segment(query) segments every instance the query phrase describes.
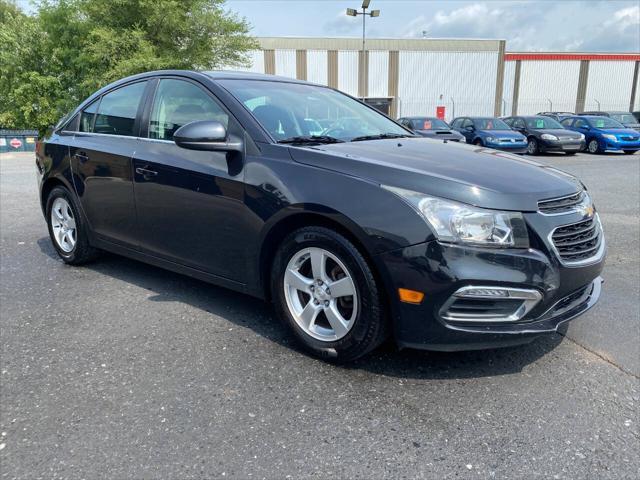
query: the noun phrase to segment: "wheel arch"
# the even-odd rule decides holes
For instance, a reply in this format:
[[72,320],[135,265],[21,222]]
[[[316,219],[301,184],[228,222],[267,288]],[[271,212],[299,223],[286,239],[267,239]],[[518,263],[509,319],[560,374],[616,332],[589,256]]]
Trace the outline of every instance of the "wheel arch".
[[369,264],[376,279],[381,288],[381,293],[387,309],[391,308],[387,297],[388,283],[381,267],[368,244],[366,233],[347,217],[337,212],[325,212],[309,209],[310,205],[305,205],[305,211],[290,212],[274,221],[262,238],[259,259],[259,275],[261,292],[266,300],[271,301],[270,276],[273,262],[278,247],[287,235],[296,230],[303,227],[314,226],[329,228],[344,236],[356,247]]
[[57,177],[51,177],[45,180],[42,185],[40,192],[40,200],[42,211],[46,216],[46,206],[49,195],[54,188],[60,186],[65,188],[75,195],[74,189],[67,183],[60,178],[56,176]]

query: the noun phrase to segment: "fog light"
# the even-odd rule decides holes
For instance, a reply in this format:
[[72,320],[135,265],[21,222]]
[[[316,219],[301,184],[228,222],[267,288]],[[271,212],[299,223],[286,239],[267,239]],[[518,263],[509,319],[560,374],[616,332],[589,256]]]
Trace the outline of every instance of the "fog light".
[[424,298],[424,293],[419,291],[409,290],[410,289],[399,288],[398,290],[399,296],[401,301],[405,303],[420,304]]

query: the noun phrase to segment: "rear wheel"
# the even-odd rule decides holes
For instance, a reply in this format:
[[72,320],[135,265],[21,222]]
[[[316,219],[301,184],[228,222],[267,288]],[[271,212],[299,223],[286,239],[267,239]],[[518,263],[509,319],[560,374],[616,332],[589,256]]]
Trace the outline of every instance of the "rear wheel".
[[624,154],[631,155],[636,153],[638,151],[636,150],[624,150]]
[[539,152],[539,146],[537,141],[535,138],[531,138],[528,140],[527,149],[527,153],[530,155],[537,155]]
[[588,147],[588,151],[593,154],[600,153],[602,152],[602,150],[599,143],[597,139],[593,139],[589,142]]
[[335,231],[322,227],[305,227],[294,232],[285,239],[278,251],[274,260],[271,278],[271,290],[275,307],[279,315],[305,350],[316,356],[335,362],[345,362],[357,359],[380,345],[387,336],[387,322],[381,293],[368,263],[353,244]]
[[65,187],[54,187],[50,193],[46,205],[46,216],[50,237],[56,251],[65,263],[76,265],[82,264],[94,259],[98,253],[96,249],[90,246],[87,235],[87,226],[80,214],[72,194]]

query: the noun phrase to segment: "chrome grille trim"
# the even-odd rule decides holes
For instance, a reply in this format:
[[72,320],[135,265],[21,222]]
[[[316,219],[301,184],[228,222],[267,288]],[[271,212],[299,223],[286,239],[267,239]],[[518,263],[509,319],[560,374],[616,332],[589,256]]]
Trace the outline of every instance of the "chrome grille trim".
[[580,204],[584,199],[586,194],[584,190],[574,194],[548,199],[542,200],[538,202],[538,209],[541,214],[546,215],[562,215],[576,211],[576,206]]
[[604,235],[599,217],[596,213],[593,217],[574,223],[557,227],[549,235],[548,240],[551,247],[562,265],[572,267],[583,266],[600,261],[604,255],[606,249]]
[[[509,323],[521,321],[542,298],[542,294],[538,290],[495,286],[481,286],[470,285],[459,288],[442,306],[439,312],[440,317],[447,322],[475,324],[482,323]],[[501,297],[486,295],[470,294],[475,290],[497,290],[508,292],[508,296]],[[472,300],[476,303],[467,306],[457,304],[457,300]]]

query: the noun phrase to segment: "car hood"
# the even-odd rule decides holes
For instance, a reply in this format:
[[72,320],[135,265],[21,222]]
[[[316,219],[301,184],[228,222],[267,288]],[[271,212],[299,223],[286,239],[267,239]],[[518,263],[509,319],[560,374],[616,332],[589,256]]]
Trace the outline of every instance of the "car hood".
[[551,134],[560,137],[580,138],[581,134],[578,132],[565,129],[539,129],[534,131],[540,134]]
[[476,132],[483,135],[490,136],[496,138],[513,138],[523,140],[524,136],[518,132],[514,131],[500,130],[477,130]]
[[499,151],[465,144],[433,142],[424,138],[401,138],[396,139],[341,143],[304,147],[289,147],[294,161],[316,167],[335,171],[381,184],[402,188],[487,208],[520,211],[536,211],[538,200],[573,194],[583,187],[576,178],[559,170]]
[[595,128],[592,130],[595,130],[600,133],[604,134],[623,135],[631,135],[635,136],[638,135],[638,131],[630,128],[612,128],[608,129],[600,128]]

